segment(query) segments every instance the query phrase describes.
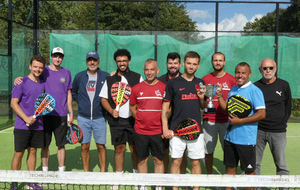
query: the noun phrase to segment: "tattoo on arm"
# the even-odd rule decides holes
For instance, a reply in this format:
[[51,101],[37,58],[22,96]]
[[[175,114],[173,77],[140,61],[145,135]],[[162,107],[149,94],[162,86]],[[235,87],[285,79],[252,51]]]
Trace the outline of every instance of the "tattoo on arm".
[[165,117],[168,118],[169,118],[169,114],[168,110],[165,114]]

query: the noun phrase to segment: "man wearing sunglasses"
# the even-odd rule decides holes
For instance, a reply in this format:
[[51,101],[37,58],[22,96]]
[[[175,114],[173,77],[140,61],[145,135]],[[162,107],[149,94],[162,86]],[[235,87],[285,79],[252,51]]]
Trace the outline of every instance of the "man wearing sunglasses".
[[256,149],[256,169],[255,171],[257,175],[260,175],[261,166],[261,162],[263,157],[263,153],[267,143],[269,144],[270,148],[276,167],[277,175],[289,175],[289,171],[287,167],[285,155],[285,149],[287,141],[286,134],[287,123],[289,118],[291,114],[292,100],[290,87],[288,82],[279,78],[275,76],[277,70],[276,63],[272,59],[266,58],[260,62],[259,70],[262,75],[262,79],[254,83],[258,87],[261,89],[264,95],[266,107],[266,118],[258,122],[258,129]]

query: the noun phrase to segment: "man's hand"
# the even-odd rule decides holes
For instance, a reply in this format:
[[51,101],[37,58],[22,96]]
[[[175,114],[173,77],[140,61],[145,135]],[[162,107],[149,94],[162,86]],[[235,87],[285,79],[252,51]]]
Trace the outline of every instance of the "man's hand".
[[24,120],[27,125],[29,126],[33,124],[36,120],[33,116],[28,116],[30,117],[27,116]]
[[166,139],[169,139],[173,137],[174,135],[173,131],[169,129],[165,130],[164,129],[163,134]]
[[14,84],[14,85],[18,85],[22,84],[23,80],[23,77],[17,77],[16,79],[15,77]]
[[217,97],[219,97],[223,96],[222,91],[222,84],[221,83],[217,83],[217,87],[216,92]]
[[113,109],[111,114],[114,118],[118,118],[119,116],[119,111],[118,111],[115,109]]

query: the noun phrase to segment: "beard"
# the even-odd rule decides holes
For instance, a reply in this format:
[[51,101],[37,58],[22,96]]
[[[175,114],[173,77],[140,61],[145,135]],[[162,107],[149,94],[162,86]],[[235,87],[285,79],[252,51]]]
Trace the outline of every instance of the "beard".
[[216,68],[215,66],[213,67],[215,71],[222,71],[224,66],[223,66],[219,68]]
[[178,70],[174,72],[172,72],[168,70],[168,75],[172,77],[176,76],[179,72],[179,70]]

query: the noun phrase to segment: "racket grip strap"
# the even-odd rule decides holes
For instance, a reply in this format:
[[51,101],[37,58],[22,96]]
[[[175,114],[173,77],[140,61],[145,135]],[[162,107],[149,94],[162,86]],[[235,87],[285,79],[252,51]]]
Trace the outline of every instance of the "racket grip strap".
[[117,105],[116,107],[116,111],[119,111],[120,106]]

